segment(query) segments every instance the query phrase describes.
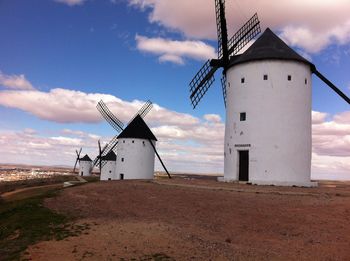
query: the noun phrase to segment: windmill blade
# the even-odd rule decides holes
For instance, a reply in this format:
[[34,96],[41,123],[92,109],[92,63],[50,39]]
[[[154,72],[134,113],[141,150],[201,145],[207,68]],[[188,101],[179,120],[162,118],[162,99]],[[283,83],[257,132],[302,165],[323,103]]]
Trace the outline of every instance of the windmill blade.
[[77,158],[80,158],[80,154],[81,154],[82,149],[81,147],[78,154],[78,151],[76,149]]
[[99,164],[100,174],[102,170],[102,168],[105,164],[107,162],[102,160],[102,159],[104,152],[108,146],[108,145],[107,143],[101,151],[100,150]]
[[94,164],[95,167],[98,162],[101,170],[107,162],[108,161],[103,160],[102,157],[107,155],[110,151],[114,150],[118,143],[117,135],[115,136],[114,136],[112,140],[103,148],[101,152],[101,156],[99,156],[95,159]]
[[[138,112],[137,114],[141,116],[143,118],[145,117],[152,108],[153,107],[153,103],[149,100],[147,100],[147,101],[141,108]],[[136,117],[136,116],[137,115],[133,116]]]
[[79,160],[80,160],[80,156],[82,149],[81,147],[78,154],[78,151],[77,150],[75,151],[77,156],[76,162],[75,162],[73,170],[73,174],[75,172],[76,166]]
[[124,124],[110,111],[105,103],[101,100],[102,101],[99,101],[96,107],[101,114],[112,127],[118,132],[122,131],[123,129]]
[[79,159],[80,158],[77,158],[75,164],[74,163],[73,173],[75,173],[76,166]]
[[228,43],[227,26],[225,14],[225,0],[215,0],[216,23],[217,25],[218,45],[218,55],[219,59],[223,58],[224,60],[224,64],[227,65],[229,56],[228,53]]
[[253,39],[261,32],[260,23],[257,13],[256,13],[238,30],[228,42],[228,54],[229,56],[237,54],[240,50],[241,50]]
[[107,161],[103,160],[102,159],[100,164],[101,166],[101,170],[105,165],[106,163],[107,165]]
[[218,68],[218,66],[211,66],[210,61],[209,59],[202,67],[190,82],[190,91],[191,93],[190,98],[194,109],[205,94],[214,81],[214,74]]
[[94,160],[92,165],[95,166],[97,166],[97,164],[99,161],[99,160],[101,157],[105,149],[107,148],[108,144],[106,144],[101,151],[101,153],[99,153],[99,156],[98,154]]
[[102,153],[102,156],[104,156],[108,154],[111,150],[114,150],[118,143],[117,135],[115,136],[114,136],[110,142],[109,141],[108,145]]
[[223,95],[224,105],[226,109],[227,92],[226,87],[227,80],[226,79],[226,75],[224,72],[221,79],[221,82]]
[[101,165],[101,160],[102,152],[101,147],[100,140],[98,140],[99,154],[99,169],[101,174],[101,168],[102,170]]
[[169,179],[171,179],[170,173],[168,171],[159,155],[152,141],[152,140],[149,139],[149,141],[152,147],[158,158],[160,162],[167,174]]
[[349,104],[350,104],[350,99],[338,88],[324,76],[315,68],[312,68],[312,72],[317,76],[324,82],[334,91]]
[[128,123],[127,125],[129,125],[129,123],[133,121],[136,116],[139,115],[143,118],[145,117],[152,108],[153,107],[153,103],[149,100],[146,101],[146,102],[139,110],[131,119]]

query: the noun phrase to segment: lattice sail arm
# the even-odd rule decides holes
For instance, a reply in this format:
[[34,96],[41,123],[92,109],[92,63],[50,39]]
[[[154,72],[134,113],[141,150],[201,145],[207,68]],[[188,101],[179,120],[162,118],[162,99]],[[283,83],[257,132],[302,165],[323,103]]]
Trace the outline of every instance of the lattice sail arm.
[[93,166],[97,166],[98,163],[101,156],[102,156],[108,145],[108,142],[103,148],[100,153],[100,155],[97,155],[93,162]]
[[202,67],[194,77],[190,83],[190,99],[194,109],[205,94],[214,81],[214,74],[218,67],[212,67],[210,64],[210,60],[208,60]]
[[226,107],[227,95],[227,91],[226,87],[227,88],[226,84],[227,84],[226,76],[227,75],[223,74],[221,80],[222,90],[224,103],[225,109]]
[[350,104],[350,98],[348,97],[337,87],[324,76],[315,68],[312,68],[312,72],[318,77],[325,83],[335,92],[349,104]]
[[99,101],[96,107],[101,114],[112,127],[119,132],[123,130],[123,128],[124,124],[110,111],[105,103],[101,100],[102,101]]
[[[116,150],[115,150],[118,144],[117,136],[116,135],[108,145],[105,151],[105,152],[102,153],[104,157],[106,155],[111,151],[118,151]],[[102,160],[101,163],[101,170],[104,167],[107,162],[108,161]]]
[[242,27],[238,30],[228,42],[228,52],[230,56],[236,54],[253,39],[261,32],[260,23],[256,12]]
[[133,121],[136,116],[139,115],[143,118],[145,117],[152,108],[153,106],[152,102],[149,100],[146,101],[146,102],[139,110],[131,119],[127,125],[129,125],[129,123]]
[[216,29],[218,36],[218,55],[219,59],[221,59],[223,55],[223,44],[227,45],[227,30],[225,14],[225,0],[215,0],[215,11],[216,25]]

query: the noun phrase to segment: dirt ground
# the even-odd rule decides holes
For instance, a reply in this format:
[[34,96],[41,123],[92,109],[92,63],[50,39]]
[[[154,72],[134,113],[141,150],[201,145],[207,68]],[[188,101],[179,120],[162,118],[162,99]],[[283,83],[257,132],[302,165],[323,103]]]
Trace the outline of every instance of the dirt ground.
[[154,181],[120,181],[98,182],[65,189],[55,198],[48,198],[45,203],[48,207],[62,213],[78,217],[76,224],[89,224],[90,228],[78,237],[70,237],[60,241],[51,241],[41,242],[29,248],[24,257],[33,260],[191,260],[350,260],[350,185],[325,183],[320,188],[288,188],[221,183],[211,180],[173,179]]

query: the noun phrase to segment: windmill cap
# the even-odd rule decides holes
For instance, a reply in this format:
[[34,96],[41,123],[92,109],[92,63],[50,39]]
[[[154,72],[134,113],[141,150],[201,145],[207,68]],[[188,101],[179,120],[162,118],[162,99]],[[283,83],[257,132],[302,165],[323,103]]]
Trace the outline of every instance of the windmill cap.
[[118,139],[123,138],[137,138],[142,139],[153,140],[157,141],[156,137],[154,135],[150,129],[144,121],[140,115],[137,115],[121,133],[119,134]]
[[92,161],[88,155],[87,154],[82,158],[81,157],[80,161]]
[[109,153],[104,156],[102,156],[102,160],[111,161],[116,161],[116,155],[112,149]]
[[315,66],[310,62],[304,58],[295,51],[290,47],[281,39],[268,27],[261,36],[246,50],[243,54],[231,57],[230,63],[230,67],[235,65],[252,61],[263,60],[285,60],[298,61],[310,65],[312,69]]

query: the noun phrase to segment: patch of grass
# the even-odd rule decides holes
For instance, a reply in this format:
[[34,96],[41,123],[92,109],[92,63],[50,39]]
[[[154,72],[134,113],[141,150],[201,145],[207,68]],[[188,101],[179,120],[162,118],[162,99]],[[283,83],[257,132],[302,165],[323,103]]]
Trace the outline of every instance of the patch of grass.
[[30,198],[8,202],[5,201],[0,203],[0,260],[19,260],[21,252],[25,250],[30,245],[40,241],[53,239],[60,240],[70,236],[78,235],[85,229],[90,228],[86,226],[80,227],[76,227],[69,224],[70,218],[54,212],[43,206],[43,200],[48,197],[56,196],[57,190],[49,191],[42,195]]
[[120,258],[119,261],[175,261],[175,259],[170,257],[163,253],[154,253],[156,254],[147,255],[140,258],[132,258],[130,259]]
[[22,188],[24,188],[36,186],[40,186],[52,184],[62,183],[66,181],[75,180],[76,180],[76,177],[72,175],[58,175],[48,178],[40,178],[23,180],[13,181],[0,182],[0,194]]
[[88,182],[90,183],[91,182],[95,182],[100,181],[100,177],[98,176],[86,176],[88,177],[84,176],[83,178]]

